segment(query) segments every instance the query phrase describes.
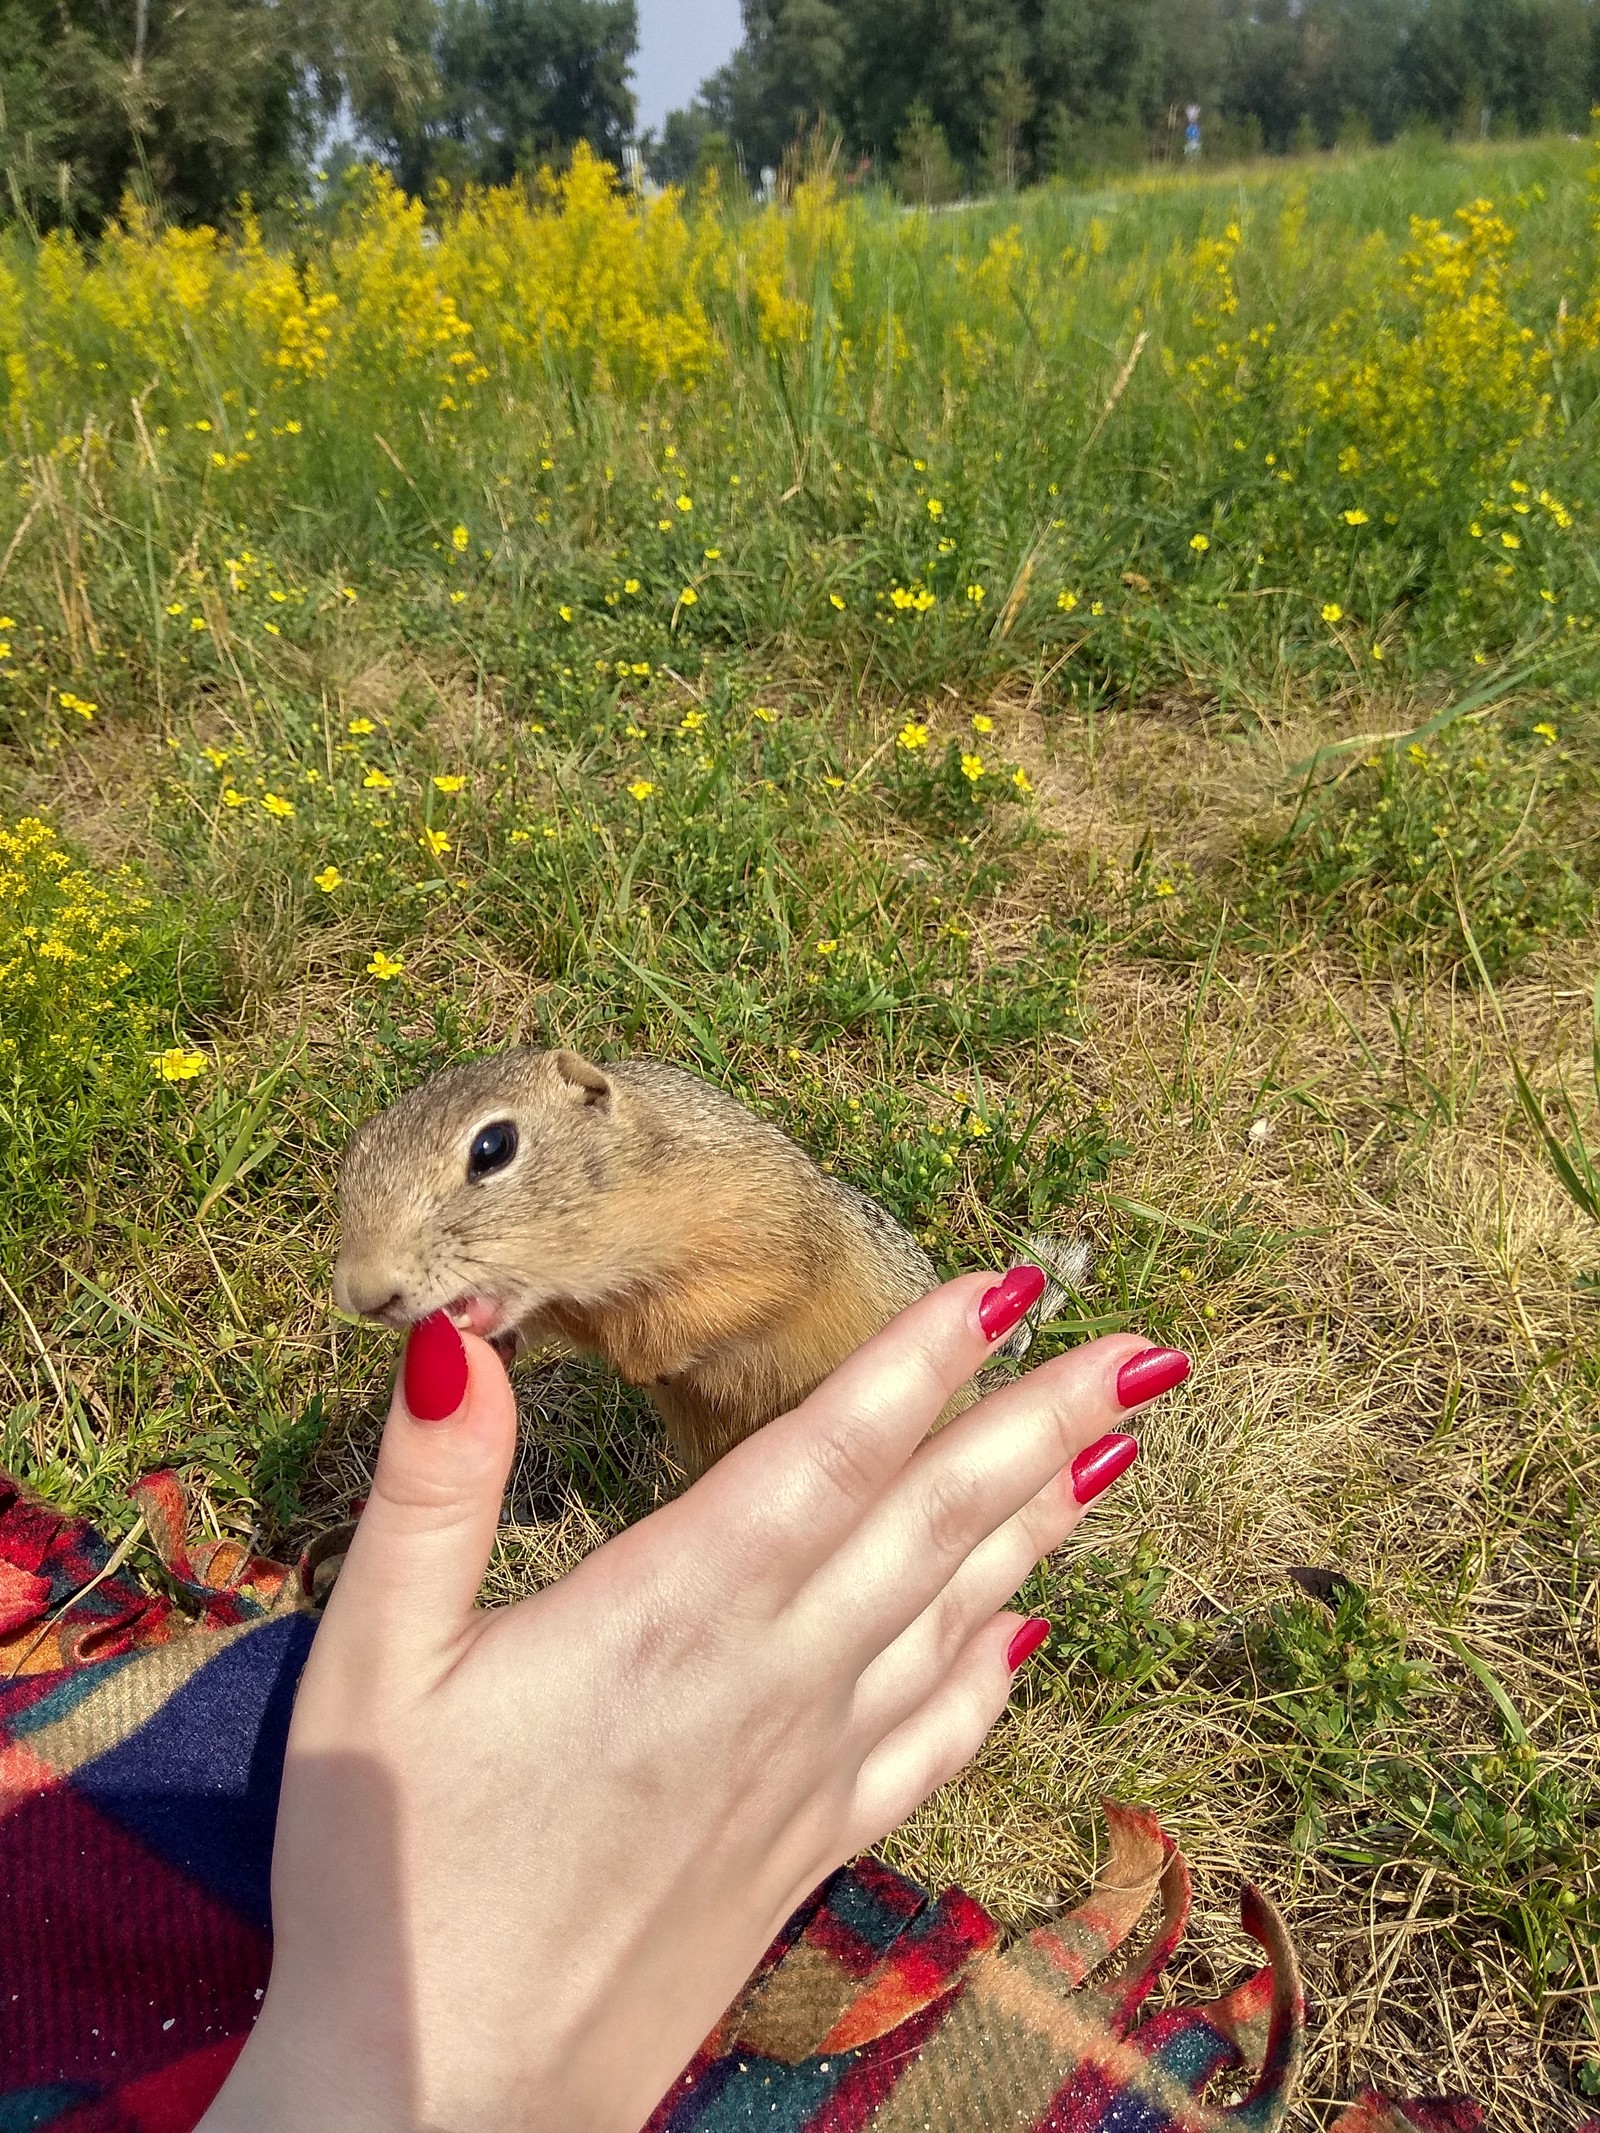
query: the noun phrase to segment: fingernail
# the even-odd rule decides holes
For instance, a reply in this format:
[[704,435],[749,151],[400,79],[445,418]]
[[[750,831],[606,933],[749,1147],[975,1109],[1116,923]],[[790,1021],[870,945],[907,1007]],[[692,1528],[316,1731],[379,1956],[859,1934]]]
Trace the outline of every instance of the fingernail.
[[414,1325],[408,1337],[403,1368],[404,1399],[410,1414],[420,1421],[441,1421],[453,1415],[461,1407],[468,1384],[468,1362],[460,1334],[446,1313],[440,1310]]
[[979,1323],[987,1339],[993,1342],[1012,1329],[1038,1300],[1046,1285],[1046,1275],[1037,1267],[1027,1263],[1010,1269],[999,1284],[985,1293],[978,1307]]
[[1116,1378],[1116,1393],[1119,1404],[1125,1408],[1139,1405],[1181,1384],[1190,1373],[1191,1359],[1184,1352],[1152,1347],[1137,1354],[1121,1367]]
[[1125,1433],[1112,1433],[1102,1437],[1082,1451],[1072,1463],[1071,1478],[1074,1497],[1078,1505],[1086,1505],[1099,1496],[1136,1461],[1139,1454],[1138,1438]]
[[1008,1668],[1014,1673],[1044,1642],[1050,1634],[1051,1624],[1044,1618],[1030,1618],[1015,1633],[1007,1649],[1006,1658]]

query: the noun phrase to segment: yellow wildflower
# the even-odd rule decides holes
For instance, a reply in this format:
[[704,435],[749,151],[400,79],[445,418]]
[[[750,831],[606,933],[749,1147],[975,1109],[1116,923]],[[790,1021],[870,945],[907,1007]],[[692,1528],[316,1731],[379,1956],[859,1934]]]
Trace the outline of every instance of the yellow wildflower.
[[452,848],[449,838],[441,831],[425,827],[421,834],[420,841],[424,849],[433,857],[440,857],[450,852]]
[[640,581],[636,578],[629,578],[624,581],[623,589],[626,594],[634,595],[640,591]]
[[1031,794],[1033,790],[1031,782],[1026,771],[1023,767],[1019,766],[1013,771],[1011,783],[1023,794]]
[[152,1062],[159,1077],[165,1082],[175,1082],[193,1079],[208,1069],[210,1062],[205,1052],[175,1046],[152,1056]]
[[721,548],[714,547],[704,549],[703,554],[705,559],[714,561],[720,559],[721,555]]
[[432,781],[435,788],[444,794],[458,794],[465,788],[466,780],[464,775],[449,774],[435,776]]
[[226,786],[221,796],[224,805],[230,808],[238,808],[247,805],[247,796],[237,790],[231,784]]
[[574,610],[570,605],[564,604],[557,609],[559,618],[565,623],[570,624],[574,619]]
[[909,753],[924,749],[928,746],[929,738],[928,729],[925,724],[915,721],[907,721],[898,732],[896,738],[897,747]]
[[835,954],[841,944],[837,938],[818,940],[814,945],[816,954],[824,956]]
[[830,605],[836,610],[843,611],[846,605],[844,598],[837,592],[833,590],[828,596]]
[[268,792],[263,795],[261,804],[266,812],[278,819],[289,819],[295,814],[294,804],[285,798],[273,792]]
[[641,779],[631,782],[626,790],[637,803],[642,804],[656,793],[657,787],[652,781]]
[[1552,724],[1545,722],[1540,722],[1531,729],[1533,733],[1545,741],[1546,745],[1553,745],[1558,737],[1557,731]]
[[344,878],[336,864],[330,863],[313,877],[314,885],[325,894],[330,894],[342,884]]
[[985,768],[980,755],[973,753],[963,753],[960,760],[961,773],[969,782],[975,785],[985,773]]
[[973,715],[971,719],[971,725],[976,732],[982,735],[986,735],[994,732],[994,720],[986,714],[979,713]]
[[679,594],[680,603],[685,606],[691,606],[697,602],[698,594],[692,586],[685,586]]
[[390,956],[380,949],[375,951],[366,968],[366,972],[384,983],[400,975],[404,967],[403,959]]
[[349,721],[347,729],[350,734],[357,737],[366,737],[371,735],[377,730],[374,721],[366,717],[358,717]]
[[695,733],[700,731],[707,725],[707,714],[700,710],[691,710],[686,713],[681,721],[678,729],[679,733]]
[[1362,509],[1358,507],[1346,511],[1342,514],[1346,523],[1354,528],[1369,522],[1369,515]]
[[470,538],[469,531],[465,525],[459,524],[453,528],[451,539],[454,550],[459,553],[465,552],[469,546]]
[[930,497],[927,501],[927,510],[930,516],[936,519],[943,515],[944,507],[942,501],[936,497]]
[[1502,545],[1509,550],[1518,550],[1521,545],[1520,537],[1509,531],[1502,531],[1500,538]]
[[1170,897],[1176,893],[1174,882],[1169,879],[1162,879],[1155,884],[1154,894],[1159,898]]
[[966,599],[976,606],[980,606],[986,596],[986,588],[980,583],[969,583],[966,588]]
[[1324,621],[1333,625],[1343,619],[1343,608],[1338,602],[1327,602],[1321,606],[1321,616]]
[[1211,544],[1208,536],[1203,533],[1198,532],[1191,536],[1189,543],[1190,548],[1199,554],[1207,551]]
[[190,618],[190,632],[204,632],[207,628],[207,624],[204,618],[197,615]]
[[1079,595],[1074,591],[1064,589],[1058,594],[1056,604],[1059,610],[1069,613],[1079,605]]
[[206,747],[201,752],[203,759],[210,763],[213,769],[220,772],[223,766],[228,759],[228,752],[214,747]]
[[766,707],[755,707],[752,712],[752,716],[757,720],[765,724],[771,724],[776,722],[779,714],[773,709]]
[[368,770],[363,780],[363,786],[367,789],[385,791],[392,789],[393,779],[380,768],[374,767]]
[[680,494],[675,500],[676,509],[683,514],[691,511],[693,507],[691,498],[686,494]]

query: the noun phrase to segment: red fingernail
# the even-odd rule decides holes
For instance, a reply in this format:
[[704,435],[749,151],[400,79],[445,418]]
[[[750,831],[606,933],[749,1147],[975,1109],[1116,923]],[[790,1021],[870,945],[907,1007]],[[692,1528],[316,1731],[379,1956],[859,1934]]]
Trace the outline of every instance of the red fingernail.
[[1139,1454],[1139,1441],[1130,1434],[1114,1433],[1103,1436],[1080,1453],[1072,1463],[1071,1478],[1074,1497],[1078,1504],[1086,1505],[1099,1496],[1136,1461]]
[[1012,1329],[1040,1298],[1046,1285],[1046,1275],[1034,1265],[1024,1264],[1010,1269],[999,1284],[985,1293],[979,1304],[978,1313],[980,1325],[987,1339],[993,1342]]
[[440,1310],[414,1325],[408,1338],[403,1367],[404,1401],[414,1419],[437,1422],[453,1415],[461,1407],[468,1385],[468,1362],[460,1334],[448,1316]]
[[1136,1406],[1180,1385],[1190,1373],[1191,1359],[1184,1352],[1152,1347],[1134,1356],[1121,1367],[1116,1378],[1116,1393],[1119,1404],[1125,1408]]
[[1008,1668],[1014,1673],[1044,1642],[1050,1633],[1051,1625],[1045,1618],[1030,1618],[1015,1633],[1007,1649],[1006,1658]]

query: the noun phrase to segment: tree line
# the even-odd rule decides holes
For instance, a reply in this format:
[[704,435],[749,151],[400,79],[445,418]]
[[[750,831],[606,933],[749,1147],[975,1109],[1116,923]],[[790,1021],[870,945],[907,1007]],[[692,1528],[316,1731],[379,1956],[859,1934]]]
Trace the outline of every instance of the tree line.
[[[846,156],[916,200],[1120,167],[1181,153],[1189,106],[1199,106],[1200,152],[1227,155],[1385,139],[1421,123],[1455,134],[1583,127],[1600,91],[1600,0],[744,0],[741,47],[643,147],[655,177],[687,182],[711,168],[754,181],[820,126]],[[132,188],[176,221],[217,220],[248,194],[262,208],[302,191],[319,163],[373,156],[416,193],[439,183],[503,182],[586,141],[615,161],[634,130],[635,0],[0,0],[0,216],[94,229]]]
[[682,180],[704,161],[724,155],[751,172],[777,167],[796,136],[822,118],[850,156],[866,159],[910,197],[941,198],[967,186],[990,187],[1132,165],[1182,153],[1189,106],[1199,106],[1200,152],[1230,156],[1387,139],[1421,124],[1453,134],[1584,128],[1600,87],[1600,7],[1595,0],[742,0],[744,42],[686,110],[670,115],[652,159],[659,175]]
[[629,71],[638,39],[635,0],[0,0],[0,210],[39,226],[97,227],[130,189],[175,221],[216,221],[247,195],[262,209],[303,190],[319,166],[367,156],[386,164],[409,189],[424,193],[438,180],[500,182],[565,154],[582,138],[615,160],[635,119]]

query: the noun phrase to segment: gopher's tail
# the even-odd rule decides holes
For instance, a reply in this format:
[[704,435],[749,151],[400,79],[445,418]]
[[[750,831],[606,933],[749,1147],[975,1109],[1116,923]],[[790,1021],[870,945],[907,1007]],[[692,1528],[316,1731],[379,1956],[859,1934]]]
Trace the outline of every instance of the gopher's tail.
[[1031,1234],[1025,1239],[1024,1256],[1044,1271],[1048,1281],[1036,1307],[996,1348],[995,1356],[1019,1362],[1030,1349],[1038,1329],[1054,1318],[1069,1295],[1081,1294],[1092,1265],[1092,1254],[1086,1242],[1041,1232]]

